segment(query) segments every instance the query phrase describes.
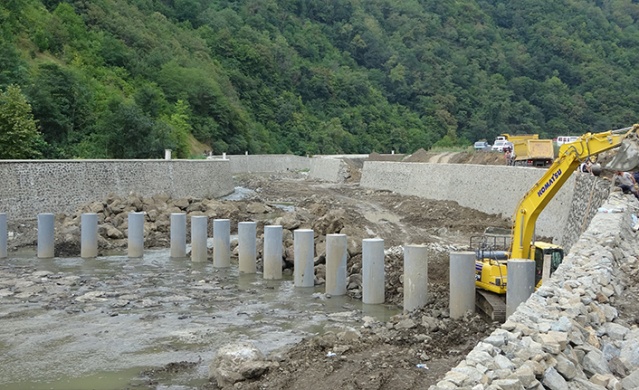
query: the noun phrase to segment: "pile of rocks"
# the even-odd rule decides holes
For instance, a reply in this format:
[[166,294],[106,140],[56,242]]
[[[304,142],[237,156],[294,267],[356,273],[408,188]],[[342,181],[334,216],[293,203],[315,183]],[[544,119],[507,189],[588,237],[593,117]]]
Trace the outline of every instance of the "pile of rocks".
[[597,214],[584,234],[552,278],[513,313],[503,325],[477,346],[431,390],[458,389],[551,389],[555,390],[572,389],[639,389],[639,333],[636,303],[639,298],[639,246],[632,224],[637,202],[615,192],[602,210],[614,210],[618,212]]
[[[55,243],[55,256],[60,257],[78,256],[80,252],[80,223],[82,213],[96,213],[98,220],[98,245],[100,254],[121,252],[125,253],[127,245],[128,223],[128,212],[145,212],[144,236],[146,248],[168,248],[170,244],[170,217],[172,213],[186,213],[189,221],[191,216],[206,216],[212,219],[230,219],[232,232],[237,230],[237,223],[244,221],[257,221],[257,261],[258,271],[262,266],[263,231],[265,225],[281,225],[283,229],[283,252],[282,266],[285,274],[292,273],[294,262],[293,232],[297,229],[313,229],[315,236],[315,282],[317,286],[324,283],[326,275],[326,235],[336,233],[346,234],[348,241],[347,269],[348,273],[347,284],[348,295],[359,300],[362,294],[361,268],[362,264],[362,239],[371,237],[375,232],[365,231],[359,222],[364,218],[351,210],[333,208],[328,204],[315,201],[307,201],[294,209],[264,202],[256,193],[243,200],[224,200],[205,198],[173,198],[162,194],[150,198],[132,194],[126,197],[111,195],[105,199],[85,205],[72,215],[56,214]],[[386,290],[386,302],[401,305],[403,297],[403,251],[400,245],[385,250]],[[12,238],[9,242],[11,249],[37,245],[37,232],[35,223],[10,226]],[[447,262],[450,251],[461,250],[450,246],[430,242],[429,247],[430,258],[434,263]],[[237,240],[231,240],[232,259],[237,260]],[[190,237],[190,224],[187,222],[187,237]]]

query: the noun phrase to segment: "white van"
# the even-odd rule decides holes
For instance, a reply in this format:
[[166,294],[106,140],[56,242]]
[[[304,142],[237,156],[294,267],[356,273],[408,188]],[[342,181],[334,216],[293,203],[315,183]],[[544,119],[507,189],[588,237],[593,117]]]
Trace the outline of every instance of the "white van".
[[576,136],[558,136],[556,140],[556,144],[559,146],[560,146],[566,143],[570,143],[575,141],[580,137]]
[[491,149],[493,151],[503,152],[504,145],[505,146],[506,146],[508,142],[504,139],[496,139]]

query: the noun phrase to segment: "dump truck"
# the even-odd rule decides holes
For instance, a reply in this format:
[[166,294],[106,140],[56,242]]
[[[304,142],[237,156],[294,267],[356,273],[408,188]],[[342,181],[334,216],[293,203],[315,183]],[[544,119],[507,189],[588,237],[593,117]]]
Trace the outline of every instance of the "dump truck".
[[639,123],[631,127],[599,133],[586,133],[576,141],[562,145],[559,150],[559,155],[548,169],[524,196],[518,205],[512,218],[513,227],[509,232],[491,232],[483,237],[471,239],[471,248],[475,252],[476,304],[479,309],[494,320],[505,321],[506,303],[504,297],[508,287],[507,264],[508,259],[527,259],[535,262],[535,279],[538,286],[556,270],[563,260],[564,252],[560,246],[535,240],[534,234],[536,221],[540,214],[580,164],[588,159],[592,160],[601,153],[619,147],[611,162],[606,165],[606,169],[625,171],[639,168]]
[[515,143],[521,143],[530,140],[538,139],[539,138],[538,134],[524,134],[514,135],[503,133],[496,137],[492,150],[501,152],[505,150],[503,149],[510,148],[512,152],[512,145]]
[[514,165],[518,166],[541,167],[547,167],[551,165],[555,157],[554,144],[552,139],[538,139],[526,139],[509,141],[513,143],[515,156],[514,161]]
[[512,142],[519,141],[524,141],[532,139],[539,139],[539,135],[537,134],[526,134],[512,135],[505,133],[497,137],[497,139],[501,139]]

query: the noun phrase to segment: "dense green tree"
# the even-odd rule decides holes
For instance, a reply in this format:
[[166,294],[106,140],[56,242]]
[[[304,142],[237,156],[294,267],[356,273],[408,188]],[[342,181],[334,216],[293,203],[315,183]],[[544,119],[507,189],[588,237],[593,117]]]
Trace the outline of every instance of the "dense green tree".
[[42,157],[40,151],[44,143],[40,134],[37,129],[36,122],[31,111],[31,107],[22,93],[20,87],[13,85],[9,85],[0,95],[0,159],[29,159]]
[[178,158],[186,158],[190,157],[189,152],[188,138],[191,133],[191,126],[188,121],[189,115],[189,106],[183,101],[179,99],[175,106],[174,111],[170,116],[166,116],[161,120],[169,125],[171,129],[166,147],[169,148],[174,149]]
[[8,0],[0,3],[0,89],[12,84],[21,85],[46,143],[41,149],[45,157],[158,157],[169,146],[181,157],[188,156],[186,140],[195,137],[217,153],[327,153],[408,152],[437,145],[462,145],[503,133],[538,133],[544,137],[621,127],[637,121],[639,80],[639,5],[626,0],[589,2],[538,0],[507,2],[492,0],[372,0],[368,1],[342,0],[219,0]]
[[13,43],[6,40],[0,34],[0,89],[4,89],[11,84],[15,84],[20,85],[25,83],[28,77],[27,70],[27,63],[21,58],[20,54]]
[[101,120],[98,126],[98,133],[106,134],[104,141],[107,154],[114,158],[134,159],[153,158],[162,158],[165,148],[174,148],[174,144],[171,139],[172,128],[166,122],[156,121],[149,117],[134,103],[125,101],[114,101],[109,106],[109,112]]
[[92,106],[93,102],[92,92],[89,87],[75,72],[53,63],[46,63],[39,66],[38,70],[33,83],[26,91],[33,108],[33,113],[39,124],[39,129],[42,133],[45,140],[57,150],[54,154],[46,157],[73,157],[68,147],[84,135],[90,133],[94,115]]

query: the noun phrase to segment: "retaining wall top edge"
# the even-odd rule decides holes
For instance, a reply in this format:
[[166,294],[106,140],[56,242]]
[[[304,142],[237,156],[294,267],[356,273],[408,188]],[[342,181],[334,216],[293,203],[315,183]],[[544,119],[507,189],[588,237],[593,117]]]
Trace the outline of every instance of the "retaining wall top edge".
[[100,163],[145,162],[151,162],[155,163],[159,162],[166,163],[172,163],[176,162],[183,163],[199,163],[222,162],[229,162],[229,160],[215,159],[208,160],[204,159],[191,160],[187,159],[173,159],[169,160],[161,159],[61,159],[57,160],[0,160],[0,164],[31,163],[88,163],[86,162],[95,163]]
[[[292,154],[247,154],[249,155],[243,154],[226,154],[226,157],[279,157],[287,157],[306,158],[310,158],[307,156],[300,156]],[[218,157],[222,155],[214,155]]]

